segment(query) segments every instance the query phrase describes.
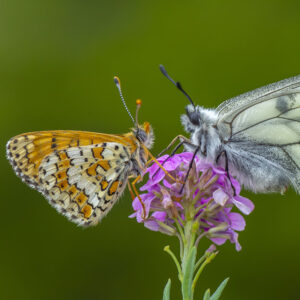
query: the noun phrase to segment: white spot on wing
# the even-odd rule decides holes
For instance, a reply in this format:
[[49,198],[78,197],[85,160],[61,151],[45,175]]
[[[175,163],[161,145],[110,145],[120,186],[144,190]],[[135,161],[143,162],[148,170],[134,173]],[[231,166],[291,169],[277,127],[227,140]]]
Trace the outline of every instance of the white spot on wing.
[[94,193],[96,189],[96,185],[89,182],[86,186],[85,189],[85,193],[86,195],[90,195]]
[[73,166],[69,168],[67,172],[68,177],[69,176],[73,176],[81,171],[79,167],[77,166]]
[[88,201],[88,203],[92,205],[94,209],[96,206],[97,208],[97,206],[99,202],[98,198],[96,194],[94,194]]
[[82,176],[81,174],[75,174],[77,175],[71,176],[69,177],[68,181],[70,185],[72,185],[80,181],[80,180]]
[[77,188],[81,190],[83,190],[88,183],[88,180],[84,177],[82,175],[80,179],[77,183]]
[[66,150],[67,152],[68,157],[71,158],[77,158],[81,156],[80,153],[80,148],[72,147],[74,148],[70,148]]

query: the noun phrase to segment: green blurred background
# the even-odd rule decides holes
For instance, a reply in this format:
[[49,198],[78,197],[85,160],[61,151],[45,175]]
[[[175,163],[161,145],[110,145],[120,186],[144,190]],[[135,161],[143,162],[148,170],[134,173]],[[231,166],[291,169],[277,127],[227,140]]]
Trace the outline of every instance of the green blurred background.
[[[176,135],[183,132],[179,119],[188,100],[159,73],[158,64],[164,64],[171,75],[181,81],[196,103],[214,108],[223,100],[247,91],[300,73],[299,0],[202,1],[131,1],[27,0],[0,0],[0,29],[1,169],[2,196],[0,266],[0,299],[161,299],[163,287],[168,278],[173,278],[172,299],[181,299],[175,268],[170,258],[162,250],[167,243],[177,252],[177,240],[148,230],[127,216],[132,213],[130,197],[127,192],[98,227],[87,229],[78,228],[51,208],[40,194],[24,185],[14,174],[5,157],[5,143],[12,136],[29,131],[59,129],[74,129],[113,133],[126,133],[132,124],[122,105],[113,82],[113,75],[121,77],[123,91],[130,108],[134,112],[136,97],[144,100],[139,121],[147,120],[152,123],[156,133],[156,143],[152,153],[156,154]],[[291,189],[285,196],[242,193],[256,202],[256,210],[246,218],[247,228],[239,235],[243,250],[238,254],[230,243],[220,248],[220,254],[204,273],[197,291],[197,299],[201,299],[205,289],[209,287],[213,289],[227,276],[231,277],[222,299],[299,299],[300,270],[299,197]],[[209,243],[203,242],[199,251],[204,251]]]

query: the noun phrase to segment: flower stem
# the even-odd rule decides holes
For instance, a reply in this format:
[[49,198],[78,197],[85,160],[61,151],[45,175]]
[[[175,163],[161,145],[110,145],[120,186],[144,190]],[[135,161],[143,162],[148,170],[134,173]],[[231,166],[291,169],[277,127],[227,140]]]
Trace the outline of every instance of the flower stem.
[[171,250],[169,245],[164,247],[164,251],[168,253],[172,258],[175,263],[176,267],[177,267],[179,280],[182,282],[183,278],[183,276],[181,268],[179,263],[175,255]]
[[177,219],[174,219],[176,225],[182,239],[183,243],[187,242],[185,240],[185,236],[181,226],[178,221]]
[[192,286],[192,290],[194,291],[196,284],[202,272],[206,266],[208,264],[215,258],[218,252],[213,252],[206,255],[206,259],[205,260],[200,266],[200,267],[197,272],[193,281]]
[[183,281],[181,282],[182,286],[182,295],[184,300],[193,300],[193,291],[192,286],[193,278],[195,267],[195,263],[197,252],[195,245],[194,247],[196,237],[199,227],[199,221],[189,220],[187,215],[187,220],[184,226],[184,230],[185,240],[183,254],[182,258],[181,267],[183,277]]
[[195,272],[206,258],[208,256],[205,254],[202,256],[201,256],[195,265],[194,271],[195,269]]

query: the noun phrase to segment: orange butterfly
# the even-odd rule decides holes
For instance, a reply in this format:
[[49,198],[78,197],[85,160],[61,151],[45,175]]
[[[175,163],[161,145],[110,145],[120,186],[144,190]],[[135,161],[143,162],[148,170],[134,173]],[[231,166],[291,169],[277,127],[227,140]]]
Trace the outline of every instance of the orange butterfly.
[[[55,131],[42,131],[22,134],[12,138],[7,144],[7,156],[17,175],[31,187],[42,193],[53,207],[73,222],[83,226],[96,225],[110,210],[122,193],[130,177],[136,178],[132,186],[136,194],[138,195],[134,185],[145,170],[149,155],[155,160],[148,150],[152,147],[154,138],[153,131],[148,121],[141,126],[132,117],[126,105],[121,91],[119,79],[115,76],[115,81],[124,105],[135,125],[130,133],[119,135],[114,135],[80,131],[59,130]],[[137,113],[142,101],[137,99]]]

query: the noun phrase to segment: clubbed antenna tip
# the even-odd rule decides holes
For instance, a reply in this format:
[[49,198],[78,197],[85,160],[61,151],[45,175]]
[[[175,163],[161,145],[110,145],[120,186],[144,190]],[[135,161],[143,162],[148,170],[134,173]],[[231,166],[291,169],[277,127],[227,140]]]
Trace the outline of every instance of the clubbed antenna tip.
[[114,81],[118,89],[120,97],[126,110],[128,114],[132,120],[132,121],[135,125],[135,122],[127,106],[122,93],[120,79],[116,76],[114,76]]
[[119,86],[120,88],[121,83],[120,85],[120,79],[116,76],[114,76],[114,81],[118,88]]

